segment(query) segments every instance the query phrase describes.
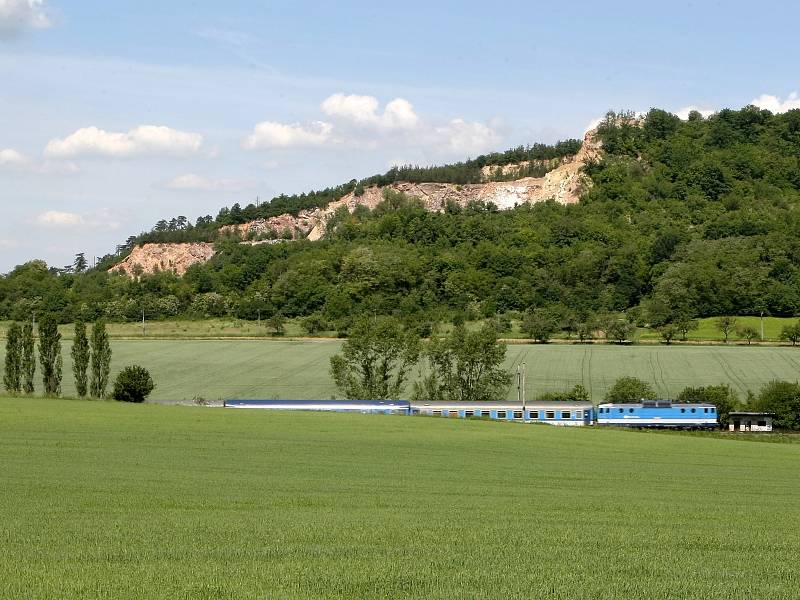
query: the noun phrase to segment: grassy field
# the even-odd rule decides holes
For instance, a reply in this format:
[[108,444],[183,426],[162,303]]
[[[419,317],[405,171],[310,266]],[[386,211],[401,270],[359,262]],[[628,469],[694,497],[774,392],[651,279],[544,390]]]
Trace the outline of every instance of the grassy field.
[[392,416],[265,413],[219,409],[35,399],[0,399],[0,511],[0,595],[4,598],[343,598],[414,598],[709,599],[796,598],[798,583],[796,560],[800,552],[800,480],[797,476],[800,446],[645,433]]
[[[650,382],[662,397],[675,397],[684,387],[728,383],[743,396],[750,390],[756,391],[765,383],[774,379],[797,380],[800,376],[800,348],[779,347],[559,345],[515,345],[508,345],[507,366],[513,370],[521,362],[526,362],[528,399],[533,399],[543,392],[565,389],[582,382],[597,403],[618,377],[627,375],[639,377]],[[153,398],[163,400],[254,398],[324,399],[337,394],[329,376],[329,357],[339,350],[341,342],[336,340],[294,341],[257,340],[114,340],[112,369],[115,373],[127,364],[141,364],[150,370],[157,385]],[[64,395],[75,395],[68,345],[64,344]],[[516,390],[509,388],[507,398],[516,398]],[[5,354],[0,346],[0,362]]]
[[[233,338],[272,338],[272,331],[267,329],[265,322],[261,323],[231,318],[217,318],[219,319],[147,321],[143,330],[141,323],[108,323],[108,334],[113,338],[204,339]],[[723,336],[715,327],[716,318],[699,319],[699,328],[687,335],[688,340],[694,342],[719,342],[723,340]],[[764,317],[764,327],[765,341],[777,343],[780,339],[780,333],[784,326],[797,323],[797,318]],[[305,337],[309,334],[301,327],[299,320],[287,320],[285,327],[285,337]],[[635,337],[637,341],[650,342],[659,342],[661,338],[658,332],[647,328],[639,328]],[[737,317],[737,323],[742,326],[751,326],[760,332],[760,317]],[[519,329],[520,321],[513,321],[513,331],[502,333],[503,337],[509,339],[525,339]],[[59,329],[65,339],[73,339],[74,325],[61,325]],[[316,333],[315,337],[337,338],[335,330]],[[0,321],[0,338],[4,338],[9,323]],[[733,331],[729,340],[731,344],[741,344],[746,343],[738,338]],[[440,332],[447,332],[452,329],[452,324],[441,324]],[[477,329],[483,322],[471,322],[466,325],[471,329]],[[557,341],[566,340],[564,333],[555,337]]]

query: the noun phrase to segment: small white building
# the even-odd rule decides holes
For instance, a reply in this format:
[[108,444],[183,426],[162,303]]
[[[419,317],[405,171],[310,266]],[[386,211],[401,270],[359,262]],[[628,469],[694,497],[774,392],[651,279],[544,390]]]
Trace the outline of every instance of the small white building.
[[729,431],[748,432],[771,432],[773,423],[774,413],[752,412],[729,412]]

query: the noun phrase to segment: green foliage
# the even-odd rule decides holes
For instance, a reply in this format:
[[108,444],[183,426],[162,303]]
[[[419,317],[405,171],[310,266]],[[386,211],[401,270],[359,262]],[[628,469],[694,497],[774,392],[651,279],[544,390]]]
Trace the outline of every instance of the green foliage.
[[631,402],[638,402],[644,399],[655,399],[657,396],[652,387],[646,382],[634,377],[620,377],[607,392],[604,399],[607,402],[614,402],[618,403]]
[[87,372],[90,360],[90,355],[89,342],[86,332],[86,324],[78,320],[75,324],[75,329],[73,343],[71,351],[72,363],[72,368],[76,389],[79,397],[84,397],[87,393],[88,383]]
[[274,336],[280,336],[284,335],[285,331],[285,327],[286,319],[281,312],[277,312],[271,316],[267,320],[267,327],[271,329]]
[[46,396],[59,396],[61,391],[62,369],[63,365],[61,351],[61,335],[58,331],[56,319],[49,315],[44,315],[39,322],[38,328],[39,340],[39,355],[43,381],[43,391]]
[[33,324],[30,320],[25,322],[22,329],[21,348],[21,371],[23,392],[27,394],[32,394],[35,390],[35,373],[36,369],[35,346]]
[[800,383],[775,380],[769,383],[762,388],[750,407],[755,410],[774,413],[775,417],[773,423],[776,428],[800,431]]
[[724,316],[717,319],[715,323],[717,329],[723,334],[725,343],[727,343],[729,338],[730,333],[734,331],[736,327],[736,317]]
[[612,318],[608,323],[605,330],[607,339],[622,343],[629,339],[635,331],[635,326],[624,319],[616,318]]
[[800,339],[800,322],[791,325],[787,325],[782,328],[780,336],[780,340],[791,341],[792,346],[796,346]]
[[543,343],[547,342],[559,328],[559,324],[555,317],[543,310],[538,309],[526,314],[521,325],[521,330],[531,338],[538,342]]
[[22,331],[18,323],[15,322],[10,325],[7,332],[6,343],[5,366],[3,377],[4,386],[8,393],[13,394],[19,393],[22,389]]
[[750,346],[752,340],[758,337],[759,333],[754,327],[747,325],[743,326],[737,326],[736,329],[737,336],[741,339],[745,339]]
[[137,365],[132,365],[124,367],[117,376],[114,383],[112,395],[113,399],[120,401],[136,403],[142,403],[153,390],[155,386],[150,374],[147,369]]
[[313,335],[327,329],[328,324],[322,315],[315,313],[301,320],[301,325],[309,335]]
[[662,339],[666,344],[670,344],[679,332],[678,330],[678,326],[672,323],[668,323],[658,328],[658,332]]
[[576,384],[571,390],[560,392],[549,392],[538,395],[537,401],[548,402],[586,402],[590,400],[588,392],[584,386],[580,384]]
[[399,399],[404,389],[409,370],[417,361],[420,349],[418,337],[402,328],[398,321],[389,317],[359,318],[350,330],[348,340],[342,345],[341,353],[330,357],[330,372],[333,380],[339,391],[347,398],[357,400],[376,400]]
[[692,402],[709,403],[716,406],[720,427],[726,430],[729,422],[729,412],[736,410],[740,407],[740,402],[736,393],[729,385],[723,384],[719,385],[715,385],[696,387],[686,387],[678,394],[677,399],[680,402]]
[[427,363],[427,373],[414,384],[413,398],[417,401],[488,401],[502,399],[505,395],[512,378],[511,373],[504,368],[503,363],[506,352],[506,345],[498,342],[496,330],[488,324],[477,331],[467,331],[464,326],[456,326],[448,336],[432,338],[426,347],[424,355]]
[[90,344],[91,346],[91,363],[90,396],[97,398],[105,398],[109,380],[110,368],[112,353],[104,320],[100,320],[93,324]]

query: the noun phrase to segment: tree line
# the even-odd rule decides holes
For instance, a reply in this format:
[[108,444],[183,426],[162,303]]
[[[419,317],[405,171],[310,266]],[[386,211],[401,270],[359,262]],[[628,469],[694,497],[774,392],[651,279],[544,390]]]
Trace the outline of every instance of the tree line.
[[[43,315],[37,325],[38,336],[34,335],[34,322],[29,320],[24,323],[12,322],[7,330],[3,378],[3,383],[7,393],[14,395],[31,395],[35,393],[35,378],[37,363],[35,356],[36,344],[38,338],[38,364],[41,370],[43,396],[56,397],[61,396],[61,386],[63,375],[62,338],[56,319],[50,315]],[[77,321],[74,326],[74,336],[71,349],[72,371],[78,397],[106,398],[111,367],[112,352],[105,323],[101,319],[92,325],[91,336],[87,336],[87,327],[83,321]],[[116,378],[111,398],[132,402],[142,402],[155,387],[149,372],[139,365],[131,365],[123,369]]]

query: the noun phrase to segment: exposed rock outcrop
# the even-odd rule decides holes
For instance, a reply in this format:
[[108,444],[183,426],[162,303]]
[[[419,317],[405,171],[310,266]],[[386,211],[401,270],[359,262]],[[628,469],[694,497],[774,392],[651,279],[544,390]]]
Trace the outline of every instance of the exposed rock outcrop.
[[[524,203],[532,204],[549,200],[564,204],[577,204],[581,195],[592,183],[581,171],[588,161],[598,158],[600,153],[600,143],[593,130],[586,134],[580,151],[576,155],[540,163],[552,169],[542,177],[525,177],[511,181],[468,184],[396,182],[388,188],[420,199],[428,211],[442,211],[450,202],[465,207],[474,202],[492,203],[501,209],[508,209]],[[236,234],[249,244],[268,243],[306,238],[313,241],[321,239],[325,234],[328,221],[342,206],[352,213],[360,205],[373,210],[383,199],[384,188],[374,186],[364,189],[360,196],[350,193],[322,208],[300,211],[298,215],[284,214],[269,218],[220,228],[221,234]],[[213,244],[197,243],[193,244],[148,244],[135,248],[129,257],[111,269],[134,275],[138,272],[151,273],[157,270],[171,270],[182,276],[192,264],[209,260],[214,254]],[[484,167],[483,176],[488,179],[499,168],[504,176],[522,173],[530,163],[522,162],[501,167]]]
[[172,271],[181,277],[191,265],[208,261],[215,253],[213,244],[207,243],[193,243],[171,244],[149,243],[134,248],[129,256],[124,260],[110,269],[111,272],[121,272],[131,276],[136,276],[143,273],[149,274],[158,271]]

